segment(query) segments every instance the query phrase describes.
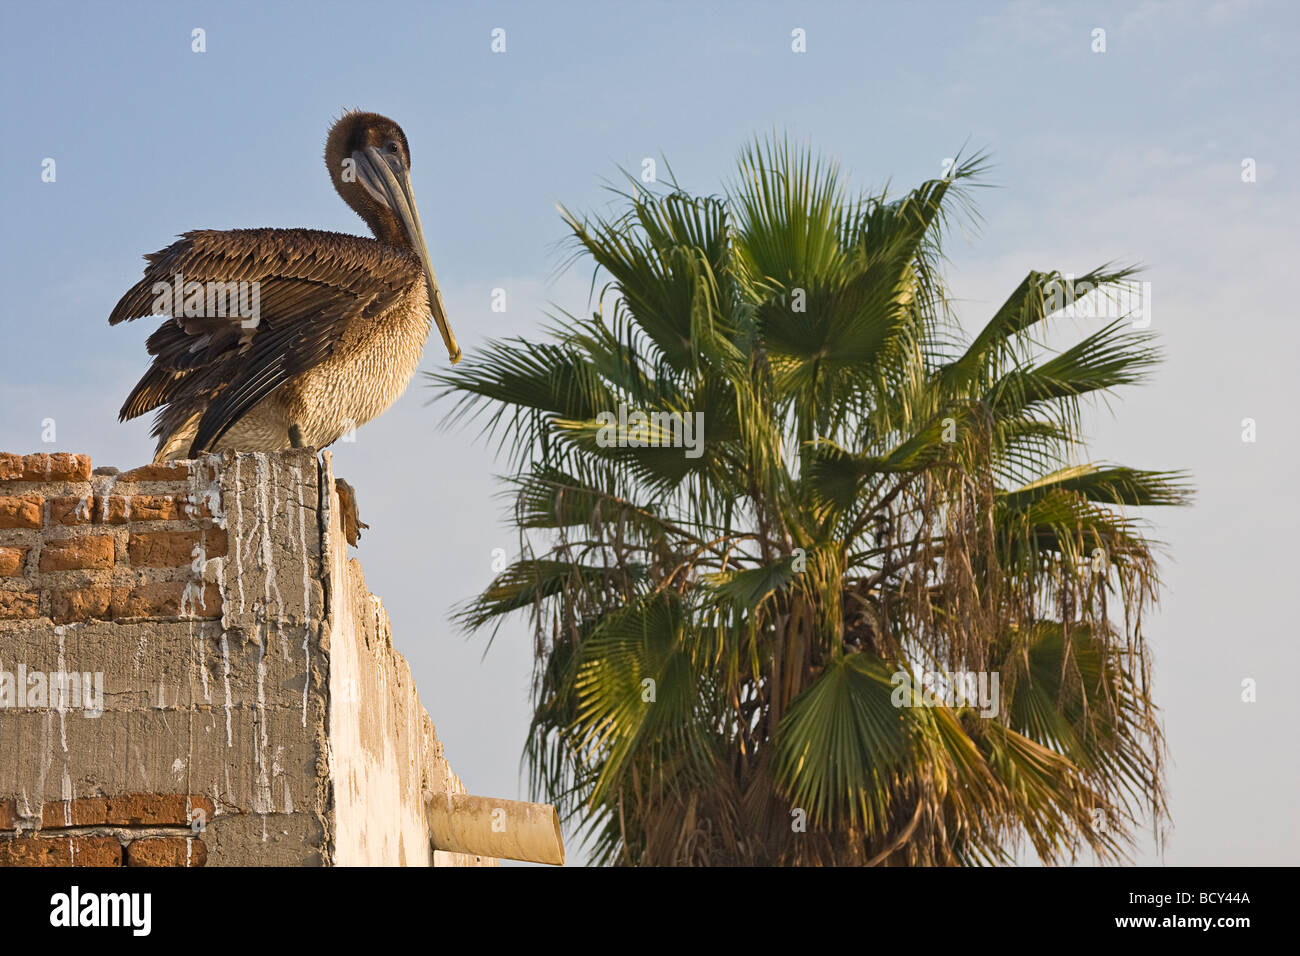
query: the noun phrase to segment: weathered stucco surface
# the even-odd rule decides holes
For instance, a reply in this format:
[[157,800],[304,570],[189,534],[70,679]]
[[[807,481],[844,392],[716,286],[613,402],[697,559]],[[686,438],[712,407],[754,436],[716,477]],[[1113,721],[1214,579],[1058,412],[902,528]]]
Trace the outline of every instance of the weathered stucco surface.
[[[17,836],[39,837],[50,803],[125,794],[192,794],[212,800],[213,813],[195,822],[193,833],[204,845],[207,865],[470,865],[496,862],[431,851],[424,819],[423,790],[464,792],[447,763],[404,659],[393,649],[389,621],[380,601],[368,592],[359,562],[348,559],[328,457],[305,450],[272,454],[222,454],[189,463],[186,485],[166,490],[195,504],[188,516],[117,527],[119,564],[74,584],[101,584],[114,593],[152,581],[126,560],[128,534],[201,525],[225,530],[226,553],[211,558],[196,544],[188,572],[174,568],[168,581],[188,573],[180,606],[133,618],[124,612],[55,624],[53,615],[0,620],[0,671],[103,672],[104,699],[99,717],[65,707],[0,707],[0,809],[10,800]],[[136,486],[97,475],[82,495],[130,495]],[[79,835],[131,837],[119,820],[76,828]],[[33,556],[24,587],[43,586],[41,608],[53,607],[49,581],[38,577]],[[220,597],[220,619],[195,607],[214,586]],[[23,548],[49,548],[49,533]],[[16,482],[0,482],[0,494],[14,494]]]
[[[332,494],[323,515],[330,596],[329,648],[331,780],[333,784],[335,836],[332,861],[338,865],[480,865],[494,861],[430,849],[423,791],[463,793],[465,789],[446,762],[431,719],[420,702],[407,661],[393,648],[390,622],[381,601],[368,591],[360,561],[349,560],[342,531],[337,494]],[[328,479],[332,460],[325,452],[323,466]]]

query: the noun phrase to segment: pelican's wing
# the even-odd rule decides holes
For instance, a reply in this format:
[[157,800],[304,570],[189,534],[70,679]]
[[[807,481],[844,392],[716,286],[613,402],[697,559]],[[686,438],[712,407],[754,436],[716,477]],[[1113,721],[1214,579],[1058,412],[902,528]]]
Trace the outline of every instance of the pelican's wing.
[[419,261],[399,250],[365,238],[311,230],[254,229],[189,232],[170,247],[150,255],[144,277],[123,296],[109,318],[111,324],[151,315],[170,316],[146,342],[154,363],[125,401],[119,416],[124,421],[181,398],[206,404],[192,447],[192,454],[208,449],[252,408],[294,376],[326,359],[346,333],[349,323],[374,319],[396,304],[420,278]]

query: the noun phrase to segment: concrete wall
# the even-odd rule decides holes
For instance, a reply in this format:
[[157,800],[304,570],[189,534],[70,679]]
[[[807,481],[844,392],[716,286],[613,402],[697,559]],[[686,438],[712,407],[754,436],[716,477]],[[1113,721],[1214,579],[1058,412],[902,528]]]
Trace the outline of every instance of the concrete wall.
[[[319,462],[309,450],[273,454],[227,454],[115,474],[92,474],[85,455],[0,455],[0,864],[279,865],[381,864],[458,865],[495,862],[430,851],[425,829],[422,790],[463,790],[449,768],[404,659],[394,650],[383,605],[366,588],[359,563],[348,560],[327,452]],[[87,695],[36,692],[72,673],[89,676]]]

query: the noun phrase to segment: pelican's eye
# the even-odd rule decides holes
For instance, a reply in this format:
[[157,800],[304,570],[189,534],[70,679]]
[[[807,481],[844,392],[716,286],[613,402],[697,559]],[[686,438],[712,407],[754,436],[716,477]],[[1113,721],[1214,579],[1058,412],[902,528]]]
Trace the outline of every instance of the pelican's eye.
[[386,148],[388,152],[394,154],[398,153],[398,144],[394,141],[390,141],[387,143]]

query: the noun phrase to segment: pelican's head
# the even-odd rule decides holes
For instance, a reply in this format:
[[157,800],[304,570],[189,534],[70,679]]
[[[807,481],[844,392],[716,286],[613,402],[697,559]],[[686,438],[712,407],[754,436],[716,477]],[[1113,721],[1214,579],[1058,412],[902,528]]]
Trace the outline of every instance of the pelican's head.
[[445,308],[427,248],[410,181],[410,149],[405,134],[396,122],[379,114],[354,111],[344,114],[332,127],[327,140],[325,158],[334,186],[345,202],[365,220],[379,241],[411,250],[420,259],[426,279],[430,310],[454,365],[462,355],[448,324]]

